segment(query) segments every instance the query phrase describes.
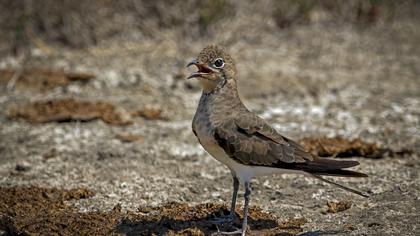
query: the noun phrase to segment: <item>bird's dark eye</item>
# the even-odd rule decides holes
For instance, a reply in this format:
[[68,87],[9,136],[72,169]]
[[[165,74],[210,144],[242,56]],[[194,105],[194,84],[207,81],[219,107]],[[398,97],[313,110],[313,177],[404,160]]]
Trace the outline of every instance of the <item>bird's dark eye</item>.
[[215,63],[213,63],[216,68],[222,68],[224,65],[224,60],[222,58],[218,58],[213,62]]

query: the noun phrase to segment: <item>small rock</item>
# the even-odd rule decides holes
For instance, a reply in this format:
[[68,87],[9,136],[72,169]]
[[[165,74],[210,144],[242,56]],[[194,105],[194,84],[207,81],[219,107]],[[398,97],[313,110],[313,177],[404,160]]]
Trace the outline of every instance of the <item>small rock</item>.
[[343,211],[344,211],[351,208],[351,202],[348,202],[345,201],[341,202],[327,202],[327,208],[328,206],[327,213],[337,213]]
[[117,138],[123,142],[131,142],[140,141],[144,141],[144,137],[139,135],[131,134],[119,134],[118,133]]
[[16,164],[15,169],[16,171],[21,172],[25,172],[30,170],[30,166],[26,164]]

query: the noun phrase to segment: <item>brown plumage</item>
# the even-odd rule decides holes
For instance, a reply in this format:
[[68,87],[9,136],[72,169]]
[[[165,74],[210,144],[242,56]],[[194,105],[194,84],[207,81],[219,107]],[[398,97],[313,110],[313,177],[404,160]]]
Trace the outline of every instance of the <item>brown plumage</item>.
[[[316,178],[362,196],[367,196],[360,192],[343,186],[322,178],[320,175],[347,177],[367,177],[365,174],[344,169],[358,165],[358,161],[340,161],[318,157],[310,154],[301,146],[292,140],[281,135],[261,118],[248,110],[239,98],[237,87],[237,71],[233,60],[223,48],[215,46],[209,46],[204,48],[197,58],[188,65],[197,65],[198,71],[192,74],[189,78],[196,78],[202,83],[203,91],[193,122],[193,130],[202,146],[216,159],[228,166],[236,183],[238,179],[245,183],[246,193],[250,193],[249,182],[255,176],[275,173],[279,170],[300,171]],[[237,188],[234,183],[234,191],[231,208],[233,212]],[[245,217],[247,208],[247,194],[245,194]],[[241,230],[244,235],[244,224],[246,227],[246,216]]]
[[244,111],[241,116],[232,119],[228,119],[220,125],[215,128],[214,137],[217,142],[231,158],[240,163],[246,165],[263,166],[287,169],[299,170],[320,175],[331,175],[338,176],[349,177],[366,177],[367,175],[355,172],[344,171],[340,169],[353,167],[359,164],[357,161],[340,161],[313,156],[304,150],[304,148],[295,142],[281,135],[263,120],[249,111]]

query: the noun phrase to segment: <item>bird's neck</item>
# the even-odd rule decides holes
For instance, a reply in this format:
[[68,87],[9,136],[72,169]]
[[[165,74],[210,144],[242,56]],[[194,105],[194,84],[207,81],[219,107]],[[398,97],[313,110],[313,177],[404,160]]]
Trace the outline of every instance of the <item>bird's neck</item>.
[[212,113],[219,113],[217,112],[225,113],[225,115],[229,115],[230,111],[239,107],[244,107],[244,106],[239,96],[237,88],[235,83],[226,82],[223,86],[212,91],[207,93],[203,89],[203,92],[200,103],[207,104],[208,108],[212,110]]

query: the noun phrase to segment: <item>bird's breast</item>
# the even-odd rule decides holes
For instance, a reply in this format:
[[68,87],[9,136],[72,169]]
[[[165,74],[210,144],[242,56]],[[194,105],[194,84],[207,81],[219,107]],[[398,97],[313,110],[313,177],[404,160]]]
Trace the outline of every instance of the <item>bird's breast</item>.
[[226,165],[231,166],[233,161],[218,144],[214,137],[214,128],[212,124],[208,115],[209,113],[203,107],[199,107],[194,118],[193,123],[193,129],[200,143],[207,152],[216,159]]

